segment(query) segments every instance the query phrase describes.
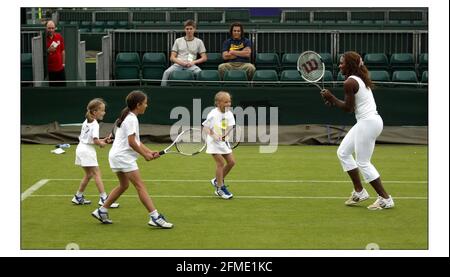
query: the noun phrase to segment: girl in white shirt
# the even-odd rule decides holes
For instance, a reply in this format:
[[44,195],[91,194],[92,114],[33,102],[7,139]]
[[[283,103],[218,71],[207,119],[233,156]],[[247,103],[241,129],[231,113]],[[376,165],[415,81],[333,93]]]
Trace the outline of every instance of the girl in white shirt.
[[135,90],[128,94],[126,98],[127,107],[122,112],[116,123],[117,128],[112,147],[109,153],[109,162],[113,172],[115,172],[119,180],[119,185],[112,190],[109,197],[101,207],[93,212],[92,215],[104,224],[110,224],[113,222],[109,219],[108,210],[114,202],[127,190],[130,181],[134,185],[138,193],[139,198],[149,213],[150,221],[147,223],[152,226],[164,228],[172,228],[173,224],[166,221],[163,215],[158,213],[152,200],[149,196],[145,185],[141,177],[139,169],[136,162],[139,154],[143,156],[147,162],[159,157],[159,153],[151,150],[140,142],[138,115],[144,114],[147,107],[147,95],[141,91]]
[[[107,197],[101,177],[101,173],[98,165],[95,147],[96,144],[102,148],[108,143],[110,139],[109,137],[102,139],[99,138],[99,125],[97,120],[102,120],[105,114],[105,102],[101,98],[97,98],[90,101],[87,106],[86,119],[83,123],[79,139],[79,143],[76,149],[76,157],[75,164],[81,166],[85,173],[85,175],[80,183],[79,188],[71,202],[77,205],[91,204],[91,201],[86,199],[83,194],[87,185],[93,176],[98,190],[100,194],[99,205],[102,205],[106,201]],[[120,205],[117,203],[113,203],[112,208],[116,208]]]
[[207,115],[207,119],[202,124],[208,136],[206,141],[207,145],[206,153],[211,154],[216,164],[215,178],[211,179],[211,183],[215,188],[215,194],[224,199],[230,199],[234,196],[227,188],[224,183],[224,179],[236,163],[231,149],[227,145],[223,138],[220,134],[225,133],[230,128],[235,125],[235,120],[233,114],[229,109],[231,105],[231,97],[229,93],[224,91],[219,91],[215,96],[215,108]]
[[[367,208],[371,210],[378,210],[392,208],[394,207],[394,202],[392,198],[385,190],[381,181],[380,175],[370,161],[374,150],[376,139],[381,133],[383,128],[383,123],[382,119],[378,114],[375,101],[371,89],[373,86],[369,73],[363,62],[361,57],[358,53],[350,51],[343,54],[341,58],[339,67],[341,72],[346,78],[344,85],[345,98],[344,101],[337,99],[329,90],[325,89],[321,92],[323,99],[327,105],[335,106],[347,112],[354,112],[357,122],[350,130],[341,143],[338,149],[337,154],[343,169],[347,172],[353,183],[354,189],[350,197],[344,204],[352,206],[369,198],[369,194],[363,187],[360,180],[359,171],[361,171],[366,182],[370,183],[378,194],[376,201]],[[355,153],[356,161],[351,154]]]

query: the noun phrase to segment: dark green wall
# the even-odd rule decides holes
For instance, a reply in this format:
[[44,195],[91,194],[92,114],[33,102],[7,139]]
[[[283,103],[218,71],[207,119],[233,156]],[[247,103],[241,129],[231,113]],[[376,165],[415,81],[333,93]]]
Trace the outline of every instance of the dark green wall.
[[[183,106],[192,110],[192,98],[198,98],[202,100],[202,109],[213,105],[213,98],[218,89],[214,87],[115,87],[104,87],[28,88],[24,87],[21,91],[21,124],[37,125],[56,121],[60,123],[79,123],[83,121],[87,103],[93,98],[102,97],[107,103],[107,113],[104,119],[105,122],[113,122],[125,105],[125,97],[132,89],[143,89],[150,97],[149,110],[140,117],[140,122],[150,124],[172,124],[178,120],[169,120],[170,110],[177,106]],[[244,108],[250,106],[279,107],[279,125],[308,124],[322,124],[353,125],[355,121],[353,114],[347,114],[334,108],[330,108],[324,105],[316,87],[289,88],[277,88],[237,88],[229,89],[233,97],[233,106],[240,106]],[[379,112],[383,118],[385,126],[424,126],[428,125],[428,88],[382,88],[373,90]],[[342,87],[332,89],[338,97],[343,98]]]

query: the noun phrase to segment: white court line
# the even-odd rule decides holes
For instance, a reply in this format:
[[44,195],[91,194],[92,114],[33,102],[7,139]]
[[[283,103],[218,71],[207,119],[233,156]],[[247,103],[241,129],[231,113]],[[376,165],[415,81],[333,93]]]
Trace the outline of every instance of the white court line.
[[[231,179],[226,182],[233,183],[348,183],[352,181],[348,180],[341,180],[343,181],[335,180],[251,180],[253,179],[245,180],[233,180]],[[210,180],[202,179],[144,179],[143,182],[203,182],[210,182]],[[383,183],[393,183],[406,184],[410,183],[419,184],[427,184],[429,181],[408,181],[386,180],[382,180]],[[79,181],[82,179],[48,179],[54,181]],[[101,179],[104,181],[119,181],[116,179]]]
[[26,198],[30,196],[36,191],[43,186],[48,182],[51,180],[49,179],[42,179],[40,180],[34,184],[24,192],[21,195],[21,201],[25,200]]
[[[259,199],[346,199],[349,197],[327,196],[235,196],[233,198]],[[152,198],[217,198],[217,196],[212,196],[190,195],[151,195]],[[394,197],[394,199],[417,200],[427,200],[427,197]],[[69,198],[74,195],[63,195],[29,195],[32,197],[65,197]],[[122,195],[121,197],[133,198],[137,198],[137,195]],[[87,197],[98,197],[98,195],[84,195]],[[369,197],[374,199],[377,197]]]

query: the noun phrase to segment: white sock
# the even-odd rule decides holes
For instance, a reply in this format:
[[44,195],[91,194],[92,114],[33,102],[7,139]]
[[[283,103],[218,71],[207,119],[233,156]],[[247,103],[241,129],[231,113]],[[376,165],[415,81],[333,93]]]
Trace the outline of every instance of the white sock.
[[108,212],[108,209],[103,207],[102,205],[99,209],[100,211],[104,213]]
[[160,217],[159,216],[159,214],[157,210],[155,209],[153,212],[149,213],[150,216],[154,218]]
[[100,197],[103,199],[106,199],[107,197],[107,196],[106,192],[102,192],[104,193],[100,193]]
[[76,194],[77,197],[82,197],[83,196],[83,192],[77,191]]

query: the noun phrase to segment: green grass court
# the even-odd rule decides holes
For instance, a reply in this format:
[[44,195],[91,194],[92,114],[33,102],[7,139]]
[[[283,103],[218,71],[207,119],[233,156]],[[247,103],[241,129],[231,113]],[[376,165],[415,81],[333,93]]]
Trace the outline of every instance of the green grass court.
[[[141,156],[138,160],[141,174],[157,207],[175,227],[169,231],[149,227],[147,212],[139,200],[133,185],[119,200],[121,208],[109,210],[113,225],[102,225],[89,214],[97,207],[98,195],[94,180],[89,183],[86,193],[92,204],[83,206],[72,205],[71,200],[83,175],[82,169],[74,165],[76,144],[63,155],[50,154],[54,145],[21,145],[21,225],[21,249],[65,249],[68,243],[77,243],[81,249],[237,249],[298,250],[321,249],[365,249],[368,243],[377,243],[381,249],[428,249],[428,193],[427,146],[377,145],[372,161],[381,174],[386,189],[394,198],[396,206],[393,210],[370,211],[365,208],[374,201],[376,195],[370,185],[365,186],[372,197],[358,207],[347,207],[343,203],[352,191],[351,182],[341,168],[336,155],[337,146],[280,146],[275,154],[259,154],[257,146],[241,146],[235,150],[236,166],[225,181],[235,196],[232,200],[222,200],[215,196],[209,180],[213,177],[215,166],[211,156],[203,153],[193,157],[166,155],[155,161],[146,162]],[[117,184],[116,178],[110,169],[107,158],[109,147],[102,149],[97,148],[97,154],[107,193]],[[49,180],[42,187],[30,194],[29,188],[43,179]],[[162,149],[167,145],[149,145],[153,149]]]

